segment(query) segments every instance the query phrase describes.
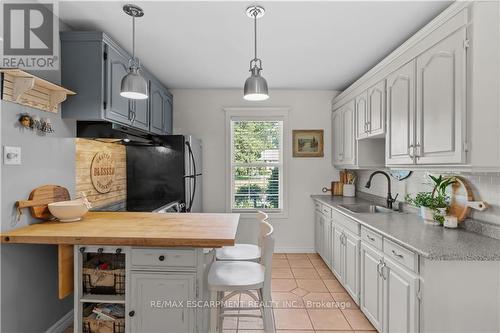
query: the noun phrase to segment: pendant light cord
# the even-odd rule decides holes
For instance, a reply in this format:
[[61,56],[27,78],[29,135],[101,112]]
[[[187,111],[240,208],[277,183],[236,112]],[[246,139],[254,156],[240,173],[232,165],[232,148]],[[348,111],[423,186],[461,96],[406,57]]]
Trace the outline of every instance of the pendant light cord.
[[132,29],[133,39],[132,52],[133,50],[132,56],[134,63],[136,62],[135,57],[135,16],[131,17],[133,18],[133,29]]
[[254,59],[257,60],[257,21],[258,11],[255,7],[253,14],[254,18]]

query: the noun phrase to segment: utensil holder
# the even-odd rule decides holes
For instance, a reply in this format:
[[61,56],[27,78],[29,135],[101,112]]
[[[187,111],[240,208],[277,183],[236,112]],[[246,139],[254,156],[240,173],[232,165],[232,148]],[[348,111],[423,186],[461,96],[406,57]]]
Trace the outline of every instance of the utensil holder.
[[355,197],[355,195],[356,189],[354,184],[344,184],[343,187],[343,196],[348,197]]

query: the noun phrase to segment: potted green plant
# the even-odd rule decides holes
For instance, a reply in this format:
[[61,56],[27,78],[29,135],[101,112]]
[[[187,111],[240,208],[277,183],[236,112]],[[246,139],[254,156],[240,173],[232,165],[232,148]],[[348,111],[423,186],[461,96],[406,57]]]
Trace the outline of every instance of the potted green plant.
[[420,215],[425,220],[443,224],[449,205],[449,197],[446,192],[447,187],[455,182],[455,177],[441,177],[443,176],[436,177],[430,176],[434,183],[433,191],[429,192],[419,192],[413,197],[409,195],[406,196],[406,201],[410,204],[420,208]]

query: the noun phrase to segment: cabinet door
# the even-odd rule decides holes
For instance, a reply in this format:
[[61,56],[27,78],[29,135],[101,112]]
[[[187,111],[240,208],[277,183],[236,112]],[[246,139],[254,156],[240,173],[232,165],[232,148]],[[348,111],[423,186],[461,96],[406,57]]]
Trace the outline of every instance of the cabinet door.
[[342,246],[343,238],[343,234],[342,229],[336,225],[334,226],[333,241],[333,246],[332,269],[336,276],[341,283],[343,281],[342,276],[343,254],[342,255],[343,249],[343,244]]
[[356,165],[356,137],[354,127],[355,129],[355,112],[354,107],[355,105],[354,100],[346,105],[344,109],[342,114],[343,136],[343,148],[342,165]]
[[466,90],[466,51],[464,44],[466,38],[465,29],[462,29],[433,46],[418,57],[416,61],[417,73],[417,100],[416,155],[418,164],[459,164],[465,162],[465,153],[463,147],[465,135],[465,115],[466,106],[465,102]]
[[150,114],[149,113],[149,102],[147,98],[142,100],[130,100],[131,105],[131,109],[133,113],[133,120],[131,124],[132,127],[146,131],[149,131]]
[[384,292],[383,301],[384,323],[383,321],[384,332],[389,333],[403,333],[418,332],[418,315],[419,307],[416,295],[418,288],[418,278],[415,274],[408,271],[399,265],[389,259],[384,258],[386,265],[383,270],[384,276],[384,284],[383,288]]
[[131,293],[129,311],[135,311],[132,317],[129,312],[131,332],[148,332],[155,333],[159,332],[168,333],[193,333],[196,326],[194,308],[187,308],[186,302],[194,299],[195,293],[195,274],[183,274],[148,272],[131,272]]
[[343,273],[344,281],[344,286],[356,303],[359,303],[359,249],[360,239],[351,234],[347,232],[344,232],[344,247],[343,245],[344,269]]
[[324,259],[325,263],[329,266],[331,265],[331,220],[325,217],[324,219],[323,232],[322,230],[324,249]]
[[333,139],[332,146],[332,162],[334,166],[338,165],[342,163],[343,149],[343,138],[342,115],[342,108],[333,112],[332,117],[332,131],[333,129],[332,138]]
[[160,85],[154,81],[151,81],[150,86],[150,131],[156,134],[162,135],[165,134],[165,104],[166,106],[165,96]]
[[385,134],[385,108],[386,110],[385,101],[386,94],[385,91],[385,80],[383,80],[378,83],[372,87],[368,89],[368,117],[367,121],[369,130],[369,136],[380,136]]
[[128,56],[121,53],[110,45],[107,45],[106,76],[106,100],[105,119],[121,123],[126,125],[130,125],[131,115],[130,108],[130,100],[120,95],[122,78],[128,73]]
[[368,136],[368,124],[367,105],[368,107],[367,100],[367,92],[365,91],[360,95],[356,98],[355,102],[356,114],[356,139],[360,139],[364,138]]
[[382,331],[383,301],[383,280],[379,272],[383,255],[361,241],[360,270],[360,308],[378,331]]
[[414,142],[414,120],[415,114],[414,110],[415,92],[415,61],[413,60],[400,68],[387,77],[387,125],[386,148],[386,164],[392,165],[405,164],[414,164],[413,156],[414,152],[413,148]]
[[164,118],[165,126],[165,134],[173,134],[173,100],[172,96],[166,95],[165,98]]
[[315,250],[319,255],[320,251],[320,242],[321,232],[320,223],[321,213],[315,210]]

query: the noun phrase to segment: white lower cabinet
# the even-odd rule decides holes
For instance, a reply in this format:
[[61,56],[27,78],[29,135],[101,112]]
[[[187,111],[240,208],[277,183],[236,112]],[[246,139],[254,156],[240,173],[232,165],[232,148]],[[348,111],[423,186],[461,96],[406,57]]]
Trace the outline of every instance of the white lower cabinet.
[[132,271],[131,274],[131,294],[129,312],[131,332],[148,332],[152,333],[161,332],[165,333],[194,332],[195,328],[195,314],[194,307],[188,308],[186,302],[195,299],[195,295],[196,273],[190,273],[146,272]]
[[383,279],[380,271],[383,261],[382,262],[383,254],[367,245],[362,240],[361,245],[360,265],[361,269],[360,284],[360,307],[366,316],[372,323],[377,330],[382,331],[383,302]]
[[361,243],[360,259],[361,263],[360,292],[360,308],[378,331],[386,333],[403,333],[418,332],[419,308],[419,301],[417,297],[419,282],[419,276],[392,260],[386,255],[370,246],[363,240]]
[[360,238],[344,229],[341,225],[334,220],[331,228],[332,229],[332,241],[331,268],[336,277],[340,281],[356,303],[359,301],[359,250]]
[[343,258],[344,265],[343,276],[344,287],[355,301],[358,302],[359,298],[359,256],[360,238],[351,234],[350,232],[344,231]]
[[332,240],[332,233],[331,235],[332,230],[331,225],[332,225],[332,221],[328,218],[324,218],[323,223],[323,236],[324,240],[323,242],[324,246],[323,253],[323,258],[329,267],[331,266],[331,261],[332,245],[333,247]]
[[382,273],[384,281],[383,306],[384,318],[383,331],[389,333],[401,333],[418,332],[418,313],[419,307],[417,296],[419,279],[417,275],[397,264],[389,259],[385,258]]
[[343,281],[342,277],[343,275],[343,269],[342,244],[343,235],[341,229],[335,225],[333,225],[333,238],[332,269],[338,280],[342,283]]

